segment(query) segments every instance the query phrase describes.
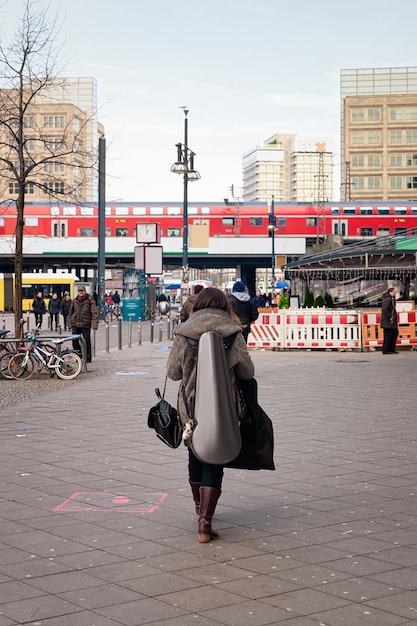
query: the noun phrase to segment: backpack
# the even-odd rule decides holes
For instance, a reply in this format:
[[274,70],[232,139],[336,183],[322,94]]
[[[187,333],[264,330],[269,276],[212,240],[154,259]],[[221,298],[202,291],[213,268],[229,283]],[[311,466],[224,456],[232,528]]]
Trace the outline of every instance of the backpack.
[[216,465],[223,465],[235,459],[241,450],[241,441],[235,395],[232,386],[226,356],[226,349],[231,346],[236,335],[224,339],[216,332],[210,331],[202,334],[197,344],[198,350],[196,384],[193,417],[194,427],[190,445],[193,452],[201,461]]

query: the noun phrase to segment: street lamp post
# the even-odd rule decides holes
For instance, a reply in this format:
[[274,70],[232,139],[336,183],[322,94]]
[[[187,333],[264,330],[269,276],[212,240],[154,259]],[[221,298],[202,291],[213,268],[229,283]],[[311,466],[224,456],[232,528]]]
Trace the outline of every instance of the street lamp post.
[[188,183],[200,179],[200,174],[194,168],[194,158],[195,154],[188,146],[188,109],[184,107],[184,144],[180,143],[176,144],[177,150],[177,161],[171,166],[171,172],[183,175],[183,184],[184,188],[183,195],[183,239],[182,262],[182,277],[181,284],[182,296],[181,301],[183,302],[188,294],[188,283],[189,279],[188,272]]
[[271,260],[272,282],[272,289],[275,290],[276,281],[275,272],[275,233],[277,230],[276,221],[276,217],[274,211],[274,196],[272,196],[270,211],[269,215],[268,226],[267,228],[271,235]]

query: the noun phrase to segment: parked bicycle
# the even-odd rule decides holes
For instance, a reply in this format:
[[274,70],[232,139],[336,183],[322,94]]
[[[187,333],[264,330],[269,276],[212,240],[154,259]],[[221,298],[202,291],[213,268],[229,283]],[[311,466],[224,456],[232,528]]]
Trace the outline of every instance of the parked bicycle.
[[32,336],[30,346],[20,346],[15,354],[10,355],[5,355],[0,362],[0,369],[4,367],[3,360],[8,361],[7,369],[10,377],[20,380],[28,379],[33,375],[36,370],[40,371],[43,369],[49,370],[52,376],[56,374],[60,379],[69,380],[76,378],[82,370],[82,361],[79,355],[71,349],[67,349],[61,352],[59,348],[65,341],[72,340],[75,336],[66,337],[62,339],[52,340],[47,340],[51,343],[42,342],[37,336]]
[[121,317],[122,316],[122,312],[120,304],[113,304],[109,305],[106,305],[106,317],[105,319],[106,323],[110,323],[114,321],[118,321]]

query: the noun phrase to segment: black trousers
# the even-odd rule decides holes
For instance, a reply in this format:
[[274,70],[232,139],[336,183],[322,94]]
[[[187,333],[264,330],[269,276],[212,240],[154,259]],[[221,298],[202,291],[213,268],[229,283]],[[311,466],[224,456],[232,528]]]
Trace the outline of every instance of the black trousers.
[[[91,362],[92,358],[91,341],[91,328],[87,327],[82,327],[72,326],[72,334],[78,334],[83,336],[86,342],[86,352],[87,362]],[[81,348],[80,343],[78,339],[73,340],[73,349],[81,355]]]
[[396,342],[398,335],[398,328],[392,328],[388,329],[384,329],[384,334],[382,352],[383,354],[394,353],[396,350]]
[[34,312],[35,318],[35,325],[37,328],[41,328],[43,319],[43,315],[42,313]]
[[193,482],[202,484],[202,486],[206,486],[221,490],[222,481],[224,470],[223,466],[219,465],[214,465],[202,462],[196,457],[189,447],[189,461],[188,465],[189,471],[189,479]]
[[59,312],[55,313],[50,313],[50,326],[51,330],[53,330],[54,322],[55,320],[55,329],[56,331],[59,325]]

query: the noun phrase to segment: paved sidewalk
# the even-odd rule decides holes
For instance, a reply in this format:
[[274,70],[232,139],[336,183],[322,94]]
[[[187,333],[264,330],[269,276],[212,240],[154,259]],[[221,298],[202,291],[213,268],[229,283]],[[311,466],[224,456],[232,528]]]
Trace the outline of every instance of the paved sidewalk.
[[[59,386],[23,402],[18,388],[32,381],[0,381],[0,393],[7,388],[15,389],[16,401],[0,410],[0,626],[92,626],[157,624],[163,626],[273,625],[292,626],[396,626],[417,622],[417,425],[414,394],[417,356],[413,351],[385,357],[378,352],[365,353],[253,351],[261,403],[275,424],[276,472],[252,472],[227,469],[214,524],[222,536],[211,544],[198,544],[192,500],[187,481],[186,449],[167,449],[146,426],[147,409],[155,402],[154,387],[162,384],[170,342],[166,340],[106,354],[99,350],[90,370],[75,381],[59,381]],[[168,397],[174,402],[177,384],[169,382]]]

